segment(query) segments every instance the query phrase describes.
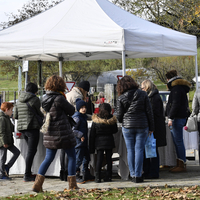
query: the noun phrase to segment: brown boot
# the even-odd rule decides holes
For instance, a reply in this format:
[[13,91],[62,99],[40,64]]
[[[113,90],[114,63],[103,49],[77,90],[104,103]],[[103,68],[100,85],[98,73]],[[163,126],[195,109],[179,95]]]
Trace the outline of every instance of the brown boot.
[[168,171],[170,172],[174,170],[175,168],[179,167],[179,159],[176,159],[177,163],[175,167],[173,167]]
[[76,176],[75,175],[73,176],[68,176],[67,180],[68,180],[69,185],[69,189],[79,189],[78,185],[77,187]]
[[186,172],[186,165],[183,160],[178,159],[179,163],[178,167],[175,168],[170,171],[170,172],[174,173],[181,172]]
[[45,177],[39,174],[37,174],[34,184],[32,188],[33,191],[39,193],[39,192],[43,192],[42,186],[44,181]]

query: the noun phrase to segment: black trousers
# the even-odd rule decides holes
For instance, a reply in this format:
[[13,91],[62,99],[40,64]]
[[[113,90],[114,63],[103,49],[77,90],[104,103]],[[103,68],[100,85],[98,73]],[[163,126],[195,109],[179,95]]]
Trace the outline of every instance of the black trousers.
[[66,171],[68,171],[68,159],[67,155],[63,149],[61,149],[60,158],[60,160],[61,170]]
[[21,131],[28,146],[28,150],[26,155],[25,164],[26,162],[25,175],[26,177],[30,177],[32,173],[31,174],[31,169],[34,157],[37,151],[37,147],[39,142],[39,134],[40,134],[39,130],[35,129],[33,131],[33,129],[31,130],[25,130]]
[[101,170],[104,157],[104,152],[105,150],[106,159],[107,167],[107,171],[111,173],[112,171],[112,149],[104,149],[100,150],[97,150],[97,156],[96,171],[97,173],[101,173]]

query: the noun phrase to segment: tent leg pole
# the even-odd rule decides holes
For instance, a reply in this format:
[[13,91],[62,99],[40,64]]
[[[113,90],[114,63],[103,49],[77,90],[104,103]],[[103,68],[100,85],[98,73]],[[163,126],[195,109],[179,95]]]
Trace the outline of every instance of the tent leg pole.
[[126,68],[125,55],[125,51],[122,51],[122,76],[125,76],[126,74]]
[[198,69],[197,58],[197,54],[195,57],[195,69],[196,83],[196,92],[198,89]]
[[43,92],[43,88],[42,75],[42,61],[40,60],[38,60],[38,84],[39,88],[38,86],[39,91],[38,92],[41,98],[42,101]]
[[63,57],[59,57],[59,76],[62,77],[63,76],[62,73],[62,65]]

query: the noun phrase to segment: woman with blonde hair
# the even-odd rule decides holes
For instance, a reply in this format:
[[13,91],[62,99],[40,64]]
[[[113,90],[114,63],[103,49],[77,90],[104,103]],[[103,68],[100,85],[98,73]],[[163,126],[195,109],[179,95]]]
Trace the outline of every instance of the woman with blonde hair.
[[63,79],[58,76],[54,75],[47,79],[45,86],[46,94],[42,102],[42,111],[45,113],[49,112],[50,117],[45,119],[49,121],[49,125],[46,132],[42,134],[44,134],[43,139],[43,143],[46,148],[46,156],[44,160],[40,166],[35,182],[33,186],[33,191],[37,192],[41,192],[43,183],[45,178],[45,174],[56,155],[57,149],[64,149],[64,150],[68,157],[68,175],[69,189],[77,189],[76,178],[76,172],[75,168],[76,164],[76,157],[75,150],[76,140],[71,128],[68,118],[68,116],[72,116],[75,112],[75,108],[67,101],[64,93],[66,88],[66,85]]
[[148,158],[144,159],[143,169],[144,171],[144,178],[149,179],[155,179],[159,178],[159,160],[158,147],[165,146],[166,146],[166,130],[164,113],[163,104],[162,100],[159,94],[159,92],[157,88],[153,83],[152,81],[147,79],[148,80],[144,80],[141,84],[141,88],[142,90],[147,92],[152,108],[153,112],[154,122],[154,128],[155,128],[153,133],[156,140],[156,147],[157,157],[153,158]]

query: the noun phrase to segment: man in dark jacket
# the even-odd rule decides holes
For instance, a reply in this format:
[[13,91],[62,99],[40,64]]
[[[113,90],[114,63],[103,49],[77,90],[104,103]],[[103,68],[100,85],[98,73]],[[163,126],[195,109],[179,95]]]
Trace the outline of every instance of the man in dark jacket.
[[28,151],[26,157],[26,167],[25,171],[24,180],[26,182],[30,181],[34,181],[34,178],[31,173],[31,169],[34,157],[37,151],[37,147],[39,142],[39,131],[41,126],[38,121],[35,115],[26,104],[27,102],[32,107],[39,116],[43,117],[43,115],[40,110],[40,106],[41,106],[40,100],[36,95],[38,89],[37,85],[33,83],[29,83],[26,88],[26,92],[25,92],[21,94],[17,103],[14,109],[14,119],[18,119],[17,128],[23,135],[28,145]]
[[177,156],[177,166],[171,169],[170,172],[182,172],[186,171],[186,163],[185,165],[186,160],[185,149],[183,141],[183,128],[186,122],[186,119],[188,115],[188,102],[187,93],[189,92],[191,84],[187,81],[178,76],[177,77],[177,72],[176,70],[172,70],[166,73],[166,75],[168,83],[167,84],[169,90],[171,91],[169,97],[168,102],[166,108],[166,113],[168,117],[168,126],[172,126],[172,135],[176,150]]

